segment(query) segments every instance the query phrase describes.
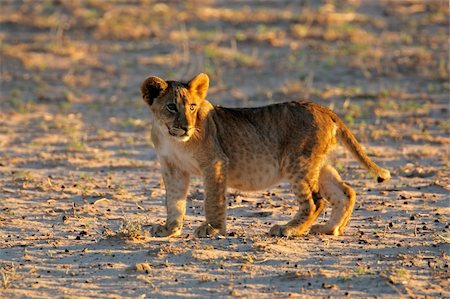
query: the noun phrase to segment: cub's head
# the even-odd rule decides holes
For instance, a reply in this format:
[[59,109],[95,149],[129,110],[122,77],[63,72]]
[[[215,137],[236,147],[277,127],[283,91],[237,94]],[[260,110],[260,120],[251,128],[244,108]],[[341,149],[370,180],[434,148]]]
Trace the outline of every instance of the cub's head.
[[201,73],[187,83],[183,83],[174,81],[166,81],[157,77],[149,77],[141,84],[141,93],[144,100],[150,107],[155,120],[162,130],[167,130],[168,134],[172,136],[179,141],[186,142],[194,134],[197,120],[197,114],[206,96],[209,85],[209,79],[206,74]]

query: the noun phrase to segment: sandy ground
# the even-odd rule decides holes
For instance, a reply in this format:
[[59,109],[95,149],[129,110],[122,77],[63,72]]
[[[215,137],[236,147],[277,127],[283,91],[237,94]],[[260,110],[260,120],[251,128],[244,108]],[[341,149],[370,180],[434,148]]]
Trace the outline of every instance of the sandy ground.
[[[1,74],[0,121],[0,298],[192,298],[205,297],[280,298],[289,297],[450,298],[449,271],[449,144],[449,121],[448,4],[444,1],[190,1],[184,2],[120,1],[3,1],[0,5]],[[309,235],[299,238],[273,238],[266,235],[272,224],[286,222],[295,212],[295,200],[286,183],[259,192],[241,193],[229,190],[228,235],[213,239],[196,239],[191,235],[203,219],[201,179],[192,178],[184,231],[178,239],[152,238],[147,235],[151,225],[165,220],[164,193],[149,133],[150,115],[139,95],[139,85],[147,75],[188,80],[202,70],[211,76],[210,101],[216,104],[245,107],[305,98],[333,108],[346,122],[376,162],[392,170],[392,181],[379,185],[342,148],[336,152],[336,164],[343,177],[357,192],[357,205],[344,237]]]

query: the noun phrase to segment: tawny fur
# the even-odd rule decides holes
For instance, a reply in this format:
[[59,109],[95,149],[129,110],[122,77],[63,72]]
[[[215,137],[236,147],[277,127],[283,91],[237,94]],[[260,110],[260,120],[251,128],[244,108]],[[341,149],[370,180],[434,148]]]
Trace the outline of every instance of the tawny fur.
[[[265,189],[282,180],[287,180],[298,200],[299,211],[287,224],[273,226],[269,233],[274,236],[300,236],[311,228],[311,232],[338,235],[342,235],[351,215],[355,202],[355,192],[341,178],[335,169],[327,163],[327,157],[339,140],[370,172],[378,176],[379,181],[388,180],[390,176],[389,171],[378,166],[370,160],[351,132],[334,112],[320,105],[308,102],[293,102],[277,104],[256,108],[234,109],[215,106],[205,99],[210,80],[206,74],[200,74],[188,83],[165,81],[157,77],[149,77],[141,85],[142,98],[149,104],[153,116],[152,139],[161,164],[163,178],[166,190],[167,219],[165,224],[154,226],[151,233],[155,236],[178,236],[182,229],[186,208],[186,197],[190,175],[197,175],[203,178],[206,196],[204,205],[206,220],[196,231],[196,236],[203,237],[226,233],[226,189],[230,187],[244,191]],[[332,215],[325,225],[312,225],[326,205],[325,198],[332,206]]]

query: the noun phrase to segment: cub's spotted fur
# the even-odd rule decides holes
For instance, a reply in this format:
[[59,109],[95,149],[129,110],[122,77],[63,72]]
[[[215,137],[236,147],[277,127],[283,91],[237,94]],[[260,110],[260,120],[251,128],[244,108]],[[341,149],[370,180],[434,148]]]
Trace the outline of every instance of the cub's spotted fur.
[[[186,208],[186,197],[190,175],[197,175],[203,178],[206,196],[204,206],[206,220],[196,231],[196,236],[203,237],[226,233],[226,203],[225,194],[228,187],[243,190],[257,190],[266,188],[282,180],[288,180],[298,200],[299,209],[293,219],[286,224],[273,226],[269,233],[274,236],[298,236],[311,228],[311,232],[337,235],[341,235],[350,218],[355,202],[355,192],[341,178],[337,172],[327,161],[327,157],[339,140],[360,163],[377,176],[379,182],[390,179],[389,171],[378,166],[369,159],[351,132],[334,112],[320,105],[308,102],[290,102],[255,108],[236,109],[213,106],[206,98],[209,81],[208,75],[200,74],[187,83],[163,80],[157,77],[149,77],[142,83],[141,92],[153,115],[152,138],[160,162],[166,193],[167,220],[165,224],[154,226],[151,233],[155,236],[178,236],[181,231]],[[333,206],[331,216],[326,224],[311,226],[326,205],[324,198]]]

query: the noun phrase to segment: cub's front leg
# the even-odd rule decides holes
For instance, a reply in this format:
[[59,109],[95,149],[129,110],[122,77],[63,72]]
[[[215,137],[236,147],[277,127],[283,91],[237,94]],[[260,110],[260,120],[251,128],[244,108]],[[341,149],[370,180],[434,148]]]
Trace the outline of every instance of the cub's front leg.
[[161,159],[161,169],[166,192],[166,197],[165,199],[167,214],[166,224],[160,226],[159,224],[152,226],[152,236],[157,237],[176,237],[180,235],[186,211],[186,197],[189,184],[189,175],[186,171],[181,170],[168,161]]
[[226,234],[226,200],[225,193],[226,195],[227,172],[228,165],[227,160],[223,159],[224,160],[216,160],[206,167],[204,174],[204,180],[205,196],[204,207],[206,219],[206,222],[196,229],[195,234],[198,237],[212,237],[218,234]]

